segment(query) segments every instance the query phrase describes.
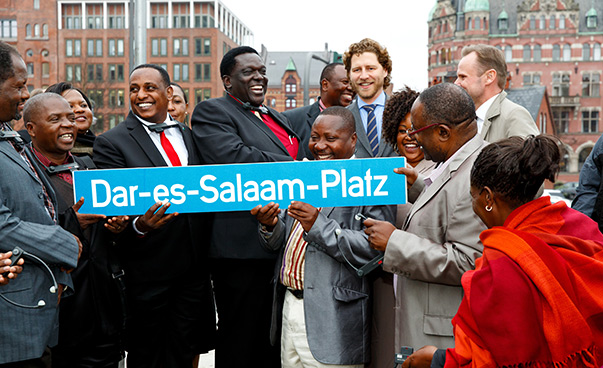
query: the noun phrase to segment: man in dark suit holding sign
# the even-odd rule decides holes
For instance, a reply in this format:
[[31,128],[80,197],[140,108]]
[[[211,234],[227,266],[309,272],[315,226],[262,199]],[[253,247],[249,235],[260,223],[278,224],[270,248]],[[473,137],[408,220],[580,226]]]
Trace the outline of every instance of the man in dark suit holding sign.
[[[212,348],[215,331],[215,314],[203,239],[207,238],[204,215],[182,215],[165,213],[170,204],[157,202],[143,215],[135,218],[119,242],[121,257],[125,270],[131,317],[126,328],[126,347],[129,367],[191,367],[194,355]],[[164,69],[155,65],[145,64],[134,68],[130,75],[130,113],[125,121],[97,138],[94,145],[94,161],[99,168],[124,168],[192,165],[201,163],[194,147],[190,130],[184,125],[173,120],[168,114],[168,102],[172,95],[169,76]]]
[[[260,360],[255,363],[263,367],[279,367],[279,349],[270,347],[269,336],[271,301],[271,282],[276,255],[263,250],[257,236],[258,221],[248,212],[225,212],[215,214],[211,236],[210,252],[212,277],[214,284],[219,321],[216,361],[216,368],[240,367],[242,360],[252,356]],[[299,149],[299,140],[286,119],[276,111],[263,105],[267,86],[266,68],[257,51],[249,47],[240,47],[230,50],[224,57],[220,66],[221,75],[227,95],[221,98],[204,101],[197,105],[191,119],[195,141],[205,162],[211,164],[289,161],[303,157],[303,150]]]

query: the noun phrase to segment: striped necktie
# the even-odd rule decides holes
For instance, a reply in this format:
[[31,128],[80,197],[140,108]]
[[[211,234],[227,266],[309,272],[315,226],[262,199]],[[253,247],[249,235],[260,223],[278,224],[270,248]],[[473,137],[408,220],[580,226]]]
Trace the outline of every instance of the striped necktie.
[[373,155],[373,156],[377,156],[379,149],[379,144],[376,119],[375,111],[376,105],[369,104],[361,107],[366,110],[368,115],[367,118],[367,135]]

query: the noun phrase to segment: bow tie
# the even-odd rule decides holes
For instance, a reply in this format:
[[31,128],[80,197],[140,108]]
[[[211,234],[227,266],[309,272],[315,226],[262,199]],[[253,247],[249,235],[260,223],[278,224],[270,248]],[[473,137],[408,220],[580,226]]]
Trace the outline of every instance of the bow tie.
[[151,124],[147,125],[150,131],[158,133],[160,133],[167,129],[180,126],[177,124],[168,124],[164,122],[165,123],[157,124]]
[[268,114],[268,108],[262,105],[258,106],[260,107],[253,106],[248,102],[246,102],[242,104],[242,105],[244,109],[253,111],[254,112],[259,112],[263,114]]

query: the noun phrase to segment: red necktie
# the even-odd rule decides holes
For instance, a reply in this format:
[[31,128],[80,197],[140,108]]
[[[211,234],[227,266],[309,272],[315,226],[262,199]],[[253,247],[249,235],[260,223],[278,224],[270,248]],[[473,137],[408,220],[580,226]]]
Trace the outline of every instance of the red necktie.
[[172,145],[165,135],[166,134],[163,130],[160,134],[160,141],[162,146],[172,165],[173,166],[182,166],[178,156]]

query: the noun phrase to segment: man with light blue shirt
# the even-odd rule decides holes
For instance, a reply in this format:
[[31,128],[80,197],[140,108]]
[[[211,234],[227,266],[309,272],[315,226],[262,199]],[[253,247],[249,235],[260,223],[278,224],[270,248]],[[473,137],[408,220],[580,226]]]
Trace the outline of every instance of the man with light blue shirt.
[[355,118],[358,141],[356,148],[356,158],[397,156],[392,146],[381,141],[381,133],[382,117],[387,96],[383,90],[390,85],[391,77],[392,63],[387,50],[374,40],[366,38],[349,46],[343,58],[345,67],[349,77],[351,85],[357,94],[357,99],[348,107],[353,113]]

